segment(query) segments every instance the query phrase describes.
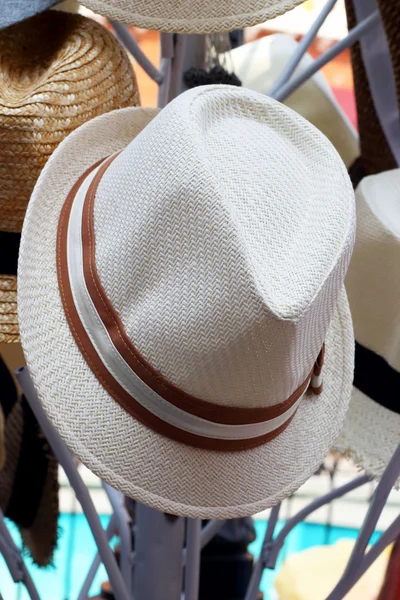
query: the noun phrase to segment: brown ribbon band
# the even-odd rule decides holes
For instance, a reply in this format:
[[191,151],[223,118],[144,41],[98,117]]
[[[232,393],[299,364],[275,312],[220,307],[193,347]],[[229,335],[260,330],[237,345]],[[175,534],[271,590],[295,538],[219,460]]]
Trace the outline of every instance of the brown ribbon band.
[[[313,370],[306,379],[285,402],[272,407],[256,408],[225,407],[208,402],[186,393],[164,378],[162,374],[149,364],[134,346],[127,335],[120,319],[107,297],[99,277],[95,262],[94,209],[94,200],[99,183],[105,171],[116,157],[104,161],[90,184],[84,204],[82,222],[83,267],[86,286],[96,309],[115,347],[130,367],[147,385],[168,402],[190,414],[218,423],[236,425],[263,422],[282,415],[294,404],[307,389]],[[64,310],[73,336],[89,367],[98,380],[119,405],[140,422],[159,433],[177,441],[200,448],[225,451],[237,451],[252,448],[270,441],[287,427],[295,413],[282,425],[272,432],[256,438],[236,440],[226,440],[204,437],[181,430],[157,417],[139,403],[117,382],[104,365],[92,344],[81,321],[75,306],[68,274],[67,245],[68,224],[73,201],[84,179],[103,161],[99,161],[82,175],[71,190],[65,202],[60,216],[57,240],[57,264],[59,287]]]

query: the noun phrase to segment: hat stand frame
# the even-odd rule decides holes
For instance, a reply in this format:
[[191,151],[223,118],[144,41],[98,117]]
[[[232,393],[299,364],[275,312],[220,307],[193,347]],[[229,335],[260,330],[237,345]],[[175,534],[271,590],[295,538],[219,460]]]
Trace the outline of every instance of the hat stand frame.
[[[120,532],[125,527],[130,535],[131,525],[122,507],[120,494],[105,484],[105,489],[112,502],[113,513],[106,533],[102,528],[94,506],[67,447],[48,420],[38,398],[27,368],[21,367],[16,374],[26,397],[73,488],[87,518],[98,548],[98,554],[95,558],[78,599],[83,600],[101,560],[106,568],[116,600],[181,600],[183,573],[185,600],[197,600],[199,589],[200,551],[224,524],[224,521],[211,521],[202,530],[200,519],[186,519],[165,514],[140,504],[137,505],[135,528],[135,550],[134,554],[125,536],[121,549],[134,573],[133,581],[119,570],[108,542],[117,526]],[[205,36],[161,34],[161,67],[158,71],[142,53],[126,27],[112,22],[115,33],[152,79],[159,84],[159,107],[163,106],[183,90],[182,75],[186,68],[203,64],[205,49]],[[366,547],[391,490],[400,473],[400,444],[376,488],[372,501],[343,576],[326,600],[341,600],[377,557],[400,533],[400,515],[365,554]],[[329,0],[281,74],[270,93],[275,99],[282,101],[331,59],[376,28],[380,21],[379,11],[371,9],[344,38],[324,53],[309,67],[292,78],[294,71],[335,3]],[[264,568],[273,569],[286,537],[297,524],[320,507],[368,482],[370,477],[363,475],[315,500],[287,521],[280,533],[273,537],[279,516],[280,504],[272,508],[259,560],[255,564],[246,600],[255,600]],[[16,545],[4,535],[4,518],[0,513],[0,551],[4,556],[14,580],[23,582],[32,600],[40,599]],[[369,59],[363,54],[364,61]]]

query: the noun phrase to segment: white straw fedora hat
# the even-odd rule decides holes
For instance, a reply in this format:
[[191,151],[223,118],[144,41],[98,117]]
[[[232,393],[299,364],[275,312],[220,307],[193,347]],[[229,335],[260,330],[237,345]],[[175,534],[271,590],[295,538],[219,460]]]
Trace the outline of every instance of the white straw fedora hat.
[[395,169],[387,172],[369,176],[362,180],[356,191],[357,228],[355,249],[346,280],[346,286],[353,318],[356,343],[354,389],[348,415],[342,432],[335,446],[350,457],[370,474],[376,477],[381,476],[400,440],[400,268],[400,169]]
[[229,518],[258,512],[290,494],[315,471],[340,431],[351,395],[354,345],[351,320],[343,283],[352,250],[355,226],[354,194],[343,162],[325,136],[293,111],[275,101],[251,91],[229,86],[204,86],[185,92],[162,110],[138,108],[115,111],[94,120],[72,133],[50,158],[35,187],[24,224],[19,265],[19,317],[24,353],[40,398],[50,418],[71,448],[90,469],[127,495],[168,513],[208,518]]
[[[354,127],[336,100],[322,72],[318,72],[286,99],[284,103],[309,121],[324,133],[335,147],[347,167],[351,165],[360,154],[358,136]],[[243,86],[263,94],[268,94],[285,66],[296,50],[298,43],[291,36],[284,34],[273,34],[243,45],[224,55],[224,60],[229,68],[233,70],[241,81]],[[307,52],[299,64],[298,71],[304,70],[313,60]]]
[[230,31],[261,23],[284,13],[301,4],[303,0],[170,0],[166,2],[162,0],[83,0],[82,4],[94,12],[118,21],[143,28],[178,33],[209,33]]

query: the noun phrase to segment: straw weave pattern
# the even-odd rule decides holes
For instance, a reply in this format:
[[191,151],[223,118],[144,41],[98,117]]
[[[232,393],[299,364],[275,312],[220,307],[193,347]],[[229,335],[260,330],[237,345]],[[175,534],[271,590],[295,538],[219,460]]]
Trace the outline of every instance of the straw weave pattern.
[[146,359],[176,385],[195,396],[225,405],[261,406],[284,401],[305,380],[322,345],[341,290],[351,254],[355,226],[353,190],[341,159],[319,131],[288,108],[247,90],[245,94],[230,87],[206,89],[191,91],[173,101],[110,166],[99,186],[95,204],[96,263],[101,281],[129,336]]
[[[390,366],[400,373],[400,318],[399,301],[400,225],[400,207],[398,202],[400,191],[400,169],[395,169],[364,178],[356,189],[357,230],[355,248],[346,279],[346,286],[353,319],[356,341],[383,358]],[[348,415],[341,435],[335,443],[335,447],[350,457],[369,474],[377,478],[381,477],[400,440],[400,414],[381,406],[358,389],[354,388]],[[400,477],[395,485],[400,488]]]
[[[139,96],[135,74],[124,50],[111,34],[96,22],[81,16],[53,11],[49,11],[0,32],[0,230],[11,232],[20,232],[31,193],[38,177],[48,158],[62,140],[77,127],[100,114],[115,109],[139,104]],[[18,341],[18,332],[16,314],[16,278],[0,277],[0,341]]]
[[[258,171],[270,173],[269,185],[275,186],[274,166],[285,148],[289,153],[296,124],[307,129],[306,138],[316,162],[332,159],[338,179],[345,168],[326,139],[288,109],[249,91],[208,90],[209,100],[200,106],[202,117],[196,119],[197,109],[189,116],[184,94],[157,117],[148,109],[126,109],[101,116],[71,134],[53,154],[40,177],[29,205],[22,239],[19,268],[19,312],[24,353],[40,399],[50,419],[73,451],[97,474],[129,496],[166,512],[202,518],[228,518],[248,515],[271,506],[298,488],[317,468],[341,428],[351,394],[354,345],[350,315],[345,295],[342,290],[333,309],[327,300],[333,294],[325,280],[330,280],[335,289],[344,272],[321,274],[313,259],[311,267],[320,279],[315,289],[324,287],[326,312],[320,319],[330,322],[325,340],[324,392],[318,397],[306,396],[289,427],[269,444],[250,450],[232,453],[205,451],[180,444],[157,434],[134,419],[112,399],[88,368],[71,334],[61,303],[57,279],[55,249],[58,218],[72,182],[99,159],[125,148],[117,174],[125,179],[124,188],[114,189],[110,200],[108,242],[100,249],[103,234],[100,230],[106,188],[114,182],[116,173],[99,188],[95,203],[96,257],[101,278],[111,298],[111,286],[105,275],[107,260],[116,262],[116,243],[119,248],[126,242],[118,239],[114,211],[137,228],[147,230],[189,224],[176,213],[189,210],[200,219],[199,205],[204,206],[204,221],[186,233],[181,229],[182,243],[177,235],[149,252],[169,254],[171,285],[179,286],[184,248],[192,248],[188,238],[196,233],[205,235],[210,248],[199,239],[198,264],[216,269],[216,278],[200,279],[193,256],[187,255],[186,269],[192,269],[193,302],[201,301],[206,319],[198,319],[200,345],[193,347],[193,358],[201,358],[204,332],[210,330],[210,341],[217,349],[202,358],[206,366],[224,352],[223,342],[229,343],[233,362],[228,367],[231,375],[257,346],[246,341],[242,346],[240,322],[225,318],[222,310],[215,309],[215,332],[211,331],[206,303],[218,302],[219,289],[212,289],[221,275],[215,248],[220,247],[223,268],[235,271],[241,284],[251,282],[255,290],[255,273],[263,273],[258,260],[251,264],[257,253],[257,245],[247,248],[233,229],[245,214],[245,206],[265,202],[264,212],[272,211],[265,235],[277,257],[278,236],[273,240],[273,210],[287,199],[289,191],[295,196],[309,177],[317,187],[320,181],[313,170],[297,171],[297,179],[288,179],[286,196],[268,195],[265,179],[263,188],[256,188],[250,176],[249,150],[239,129],[238,138],[246,150],[243,161],[248,167],[249,178],[242,169],[236,176],[237,160],[231,163],[229,186],[219,165],[216,171],[216,184],[212,189],[204,178],[206,161],[221,165],[226,151],[216,157],[200,144],[224,122],[220,135],[228,144],[230,128],[236,129],[237,98],[243,96],[242,111],[253,125],[258,120],[274,123],[278,112],[283,130],[272,139],[283,146],[269,145],[268,156],[257,156]],[[123,288],[142,274],[130,246],[129,261],[121,254],[117,261],[125,266],[125,281],[112,277],[119,301],[118,309],[131,336],[134,324],[126,319]],[[136,308],[145,297],[148,303],[151,289],[158,294],[158,309],[148,323],[156,338],[159,313],[167,320],[170,295],[160,279],[158,288],[151,279],[142,290],[134,288]],[[246,327],[251,315],[254,339],[266,334],[257,318],[261,291],[267,299],[268,287],[268,282],[240,302]],[[298,294],[295,310],[289,306],[282,281],[290,279],[284,269],[268,298],[291,314],[299,316],[305,296],[310,303],[317,301],[307,292]],[[184,166],[171,164],[167,171],[160,151],[176,160],[174,145],[181,144],[183,154],[191,135],[188,126],[202,130],[196,151],[191,143]],[[166,225],[156,218],[159,198],[153,195],[161,175],[169,184],[163,186],[165,203],[173,212]],[[336,199],[344,207],[346,195],[351,210],[353,200],[347,180],[331,188],[342,190]],[[221,199],[224,187],[231,206],[233,193],[240,190],[240,202],[229,212]],[[291,212],[297,201],[290,199],[286,219],[296,239],[298,235]],[[177,301],[183,314],[189,308],[183,290]],[[277,348],[291,337],[276,341],[271,328],[269,340]],[[124,211],[122,194],[128,183],[132,184]],[[260,379],[267,366],[254,356]],[[146,198],[139,195],[141,178],[146,178]],[[227,298],[235,306],[234,295],[240,285],[234,284]],[[310,331],[321,325],[313,315],[308,320]],[[221,323],[228,323],[226,338],[219,338]],[[264,303],[262,319],[274,322]],[[295,272],[294,252],[290,252],[290,274]],[[230,247],[236,252],[228,265],[225,261]],[[168,343],[174,348],[181,340],[173,335]],[[147,216],[137,209],[144,202],[148,207]],[[128,167],[136,176],[129,179],[123,170]],[[334,220],[321,225],[322,229],[335,227]],[[208,234],[210,211],[216,215]],[[230,339],[232,329],[236,328],[236,346]],[[339,256],[337,262],[344,271],[346,260]],[[262,386],[257,378],[253,383],[259,394]],[[135,244],[137,250],[146,262],[145,251]],[[337,250],[347,253],[344,239]],[[251,373],[242,385],[251,385]],[[214,207],[207,194],[214,192]],[[343,224],[342,234],[352,239]],[[305,268],[308,282],[314,275]],[[219,228],[223,217],[227,232]],[[137,232],[133,227],[130,234],[137,240]],[[271,391],[265,387],[264,402]],[[322,194],[317,202],[325,203]],[[297,325],[287,323],[288,330]],[[193,375],[189,361],[187,370]],[[142,151],[147,159],[141,162]],[[136,144],[137,154],[130,146]]]
[[162,0],[84,0],[83,4],[95,12],[118,21],[143,28],[175,33],[195,33],[200,34],[230,31],[258,24],[278,16],[301,4],[302,0],[170,0],[166,3]]

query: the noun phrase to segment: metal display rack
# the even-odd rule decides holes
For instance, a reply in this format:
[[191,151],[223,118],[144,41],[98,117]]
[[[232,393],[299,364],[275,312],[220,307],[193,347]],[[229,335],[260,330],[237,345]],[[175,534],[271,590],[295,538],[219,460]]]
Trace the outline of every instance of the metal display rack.
[[[119,600],[179,600],[197,600],[199,589],[200,551],[224,525],[224,521],[211,521],[202,529],[200,519],[186,519],[165,514],[140,504],[136,505],[136,517],[134,526],[126,508],[122,494],[104,484],[113,511],[107,530],[103,530],[89,493],[81,478],[68,448],[49,422],[39,401],[27,368],[22,367],[16,374],[23,391],[60,464],[63,468],[82,507],[97,545],[98,550],[77,600],[86,600],[95,575],[101,562],[105,566],[115,598]],[[377,113],[394,154],[400,165],[400,119],[390,70],[386,60],[383,70],[375,69],[377,56],[386,56],[390,60],[376,0],[354,0],[358,23],[349,33],[299,74],[293,75],[299,63],[337,0],[328,0],[309,32],[303,38],[293,55],[270,91],[270,96],[282,101],[329,61],[359,39]],[[116,35],[152,79],[159,84],[159,107],[163,106],[184,89],[182,76],[187,67],[204,65],[205,47],[205,36],[161,34],[161,66],[159,71],[150,63],[124,25],[111,22]],[[392,488],[400,473],[400,448],[399,444],[377,487],[344,574],[326,600],[342,600],[388,544],[400,535],[400,514],[374,545],[366,552],[367,546]],[[312,502],[287,521],[282,529],[276,534],[280,505],[272,507],[260,557],[254,566],[245,600],[256,600],[264,569],[274,569],[280,552],[288,535],[295,526],[319,508],[371,481],[367,475],[361,475],[349,483],[333,490]],[[0,513],[0,550],[14,581],[23,583],[31,600],[41,600],[19,551],[14,543]],[[120,566],[118,566],[108,541],[118,529],[121,541]],[[376,44],[362,43],[372,35]],[[135,530],[135,548],[132,547],[132,526]],[[385,86],[381,85],[385,76]]]

